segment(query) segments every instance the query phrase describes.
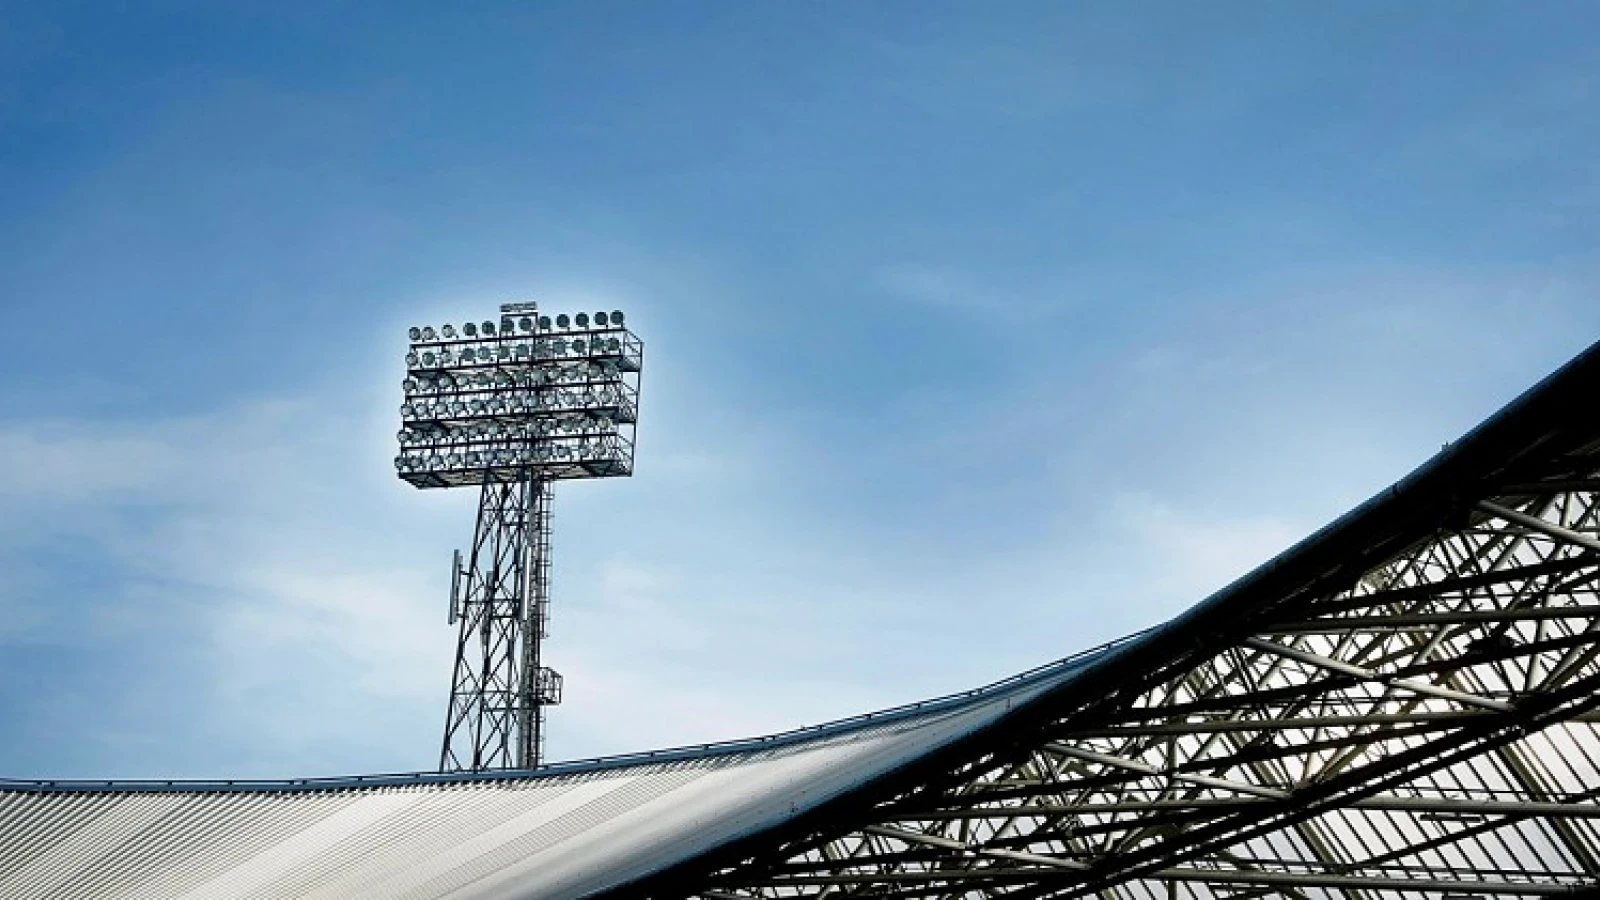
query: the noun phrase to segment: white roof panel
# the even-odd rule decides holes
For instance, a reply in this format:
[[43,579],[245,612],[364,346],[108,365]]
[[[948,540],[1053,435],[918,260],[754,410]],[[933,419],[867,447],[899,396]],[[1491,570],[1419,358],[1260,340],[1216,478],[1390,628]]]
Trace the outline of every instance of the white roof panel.
[[678,751],[554,766],[534,772],[465,777],[419,775],[255,784],[0,783],[0,898],[414,898],[579,898],[626,883],[778,824],[1000,720],[1009,710],[1070,678],[1087,659],[1081,657],[970,694],[786,735]]

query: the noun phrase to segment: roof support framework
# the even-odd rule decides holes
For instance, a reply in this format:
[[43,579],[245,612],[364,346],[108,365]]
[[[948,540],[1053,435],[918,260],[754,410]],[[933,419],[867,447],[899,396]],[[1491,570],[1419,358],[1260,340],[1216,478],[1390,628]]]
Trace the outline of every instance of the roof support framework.
[[693,893],[706,898],[987,897],[1243,898],[1265,896],[1378,900],[1382,898],[1559,896],[1600,882],[1600,472],[1566,466],[1466,501],[1453,523],[1357,569],[1331,573],[1317,589],[1269,605],[1228,633],[1190,635],[1192,647],[1100,698],[1063,703],[1013,739],[829,819],[699,875]]

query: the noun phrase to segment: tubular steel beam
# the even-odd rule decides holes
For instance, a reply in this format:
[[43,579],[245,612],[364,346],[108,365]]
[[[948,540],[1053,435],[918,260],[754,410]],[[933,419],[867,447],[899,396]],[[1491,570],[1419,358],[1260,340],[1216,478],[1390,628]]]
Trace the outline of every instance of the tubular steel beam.
[[1552,538],[1594,551],[1600,551],[1600,540],[1549,522],[1545,520],[1486,500],[1477,502],[1480,510],[1508,521],[1516,523]]

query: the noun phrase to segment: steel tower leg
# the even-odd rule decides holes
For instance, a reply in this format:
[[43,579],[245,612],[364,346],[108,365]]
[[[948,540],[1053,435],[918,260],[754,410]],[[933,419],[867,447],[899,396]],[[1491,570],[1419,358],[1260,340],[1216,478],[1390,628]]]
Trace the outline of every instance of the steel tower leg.
[[560,702],[561,677],[541,664],[541,644],[547,630],[551,485],[525,470],[517,481],[483,484],[473,544],[466,564],[459,573],[462,590],[452,598],[452,612],[460,627],[439,768],[444,772],[537,767],[542,758],[544,707]]

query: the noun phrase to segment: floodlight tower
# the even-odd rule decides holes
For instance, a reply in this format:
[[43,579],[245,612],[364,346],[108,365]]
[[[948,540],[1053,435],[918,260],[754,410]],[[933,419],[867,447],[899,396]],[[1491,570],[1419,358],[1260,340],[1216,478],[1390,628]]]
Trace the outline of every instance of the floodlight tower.
[[631,475],[643,344],[625,326],[622,312],[543,316],[533,303],[502,304],[498,320],[410,329],[396,469],[400,478],[419,488],[480,487],[479,512],[470,554],[453,556],[448,622],[460,626],[440,761],[440,772],[536,767],[541,762],[545,708],[560,703],[563,678],[540,659],[548,619],[552,483],[558,480]]

